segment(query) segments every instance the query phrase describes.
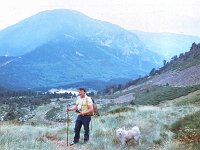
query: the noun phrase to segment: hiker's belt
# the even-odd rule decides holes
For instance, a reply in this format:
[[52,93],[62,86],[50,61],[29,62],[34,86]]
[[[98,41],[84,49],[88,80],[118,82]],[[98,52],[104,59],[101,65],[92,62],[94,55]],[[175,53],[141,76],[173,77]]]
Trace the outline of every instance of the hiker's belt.
[[91,117],[91,115],[79,115],[77,116],[82,116]]

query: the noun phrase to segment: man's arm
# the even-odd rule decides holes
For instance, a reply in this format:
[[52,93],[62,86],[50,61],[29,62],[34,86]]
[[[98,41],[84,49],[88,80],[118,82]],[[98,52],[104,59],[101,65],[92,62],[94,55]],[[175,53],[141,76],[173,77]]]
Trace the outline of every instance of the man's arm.
[[73,111],[77,110],[78,105],[77,103],[74,107],[70,108],[69,108],[65,111],[69,112],[67,111]]

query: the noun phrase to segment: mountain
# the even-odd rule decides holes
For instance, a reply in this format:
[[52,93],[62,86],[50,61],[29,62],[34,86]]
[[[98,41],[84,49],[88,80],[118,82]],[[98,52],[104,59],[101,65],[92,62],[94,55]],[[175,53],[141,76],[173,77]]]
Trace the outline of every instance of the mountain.
[[5,55],[10,56],[17,56],[25,54],[46,43],[50,41],[55,40],[61,36],[65,36],[65,38],[74,42],[81,39],[86,39],[90,41],[95,42],[103,46],[110,47],[121,50],[124,55],[138,54],[141,50],[145,51],[141,42],[135,34],[132,34],[128,31],[116,25],[107,22],[103,22],[95,19],[90,18],[76,11],[70,10],[52,10],[39,13],[16,24],[5,29],[0,32],[0,57]]
[[4,65],[0,67],[0,83],[6,87],[15,88],[32,88],[64,86],[78,83],[99,81],[100,82],[108,82],[112,80],[117,82],[133,78],[146,74],[153,67],[160,66],[162,58],[156,54],[147,50],[136,35],[118,26],[90,18],[78,12],[70,10],[50,10],[37,14],[18,23],[0,32],[0,52],[2,56],[11,56],[16,58],[10,62],[4,62]]
[[194,42],[198,43],[199,41],[200,43],[200,36],[185,35],[181,34],[167,33],[157,33],[145,32],[134,30],[131,31],[135,34],[136,34],[145,45],[147,49],[158,54],[159,55],[163,56],[166,60],[170,60],[172,56],[178,55],[187,51],[190,49],[191,44]]

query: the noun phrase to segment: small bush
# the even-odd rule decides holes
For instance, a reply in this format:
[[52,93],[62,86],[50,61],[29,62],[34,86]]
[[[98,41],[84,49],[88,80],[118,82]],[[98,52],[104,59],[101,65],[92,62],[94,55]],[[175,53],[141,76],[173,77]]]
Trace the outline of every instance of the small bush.
[[131,111],[135,111],[135,109],[130,107],[118,107],[120,108],[116,108],[112,110],[111,110],[107,113],[112,114],[113,114],[125,112]]
[[199,121],[200,123],[200,111],[197,112],[193,114],[189,115],[188,115],[183,118],[182,118],[173,124],[172,123],[171,130],[176,134],[175,138],[182,142],[182,143],[193,146],[198,146],[200,142],[200,126]]

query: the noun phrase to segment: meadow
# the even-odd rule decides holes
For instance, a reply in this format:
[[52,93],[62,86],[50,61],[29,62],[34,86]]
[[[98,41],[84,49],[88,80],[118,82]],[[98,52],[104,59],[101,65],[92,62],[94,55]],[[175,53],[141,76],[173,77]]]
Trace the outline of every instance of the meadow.
[[[100,108],[100,116],[92,118],[90,136],[90,140],[87,144],[83,144],[83,130],[82,128],[80,143],[74,146],[67,147],[66,134],[66,123],[49,121],[41,118],[42,114],[46,113],[48,109],[53,108],[49,105],[44,105],[37,108],[36,116],[25,123],[11,122],[1,122],[0,139],[0,149],[7,150],[15,150],[19,149],[25,150],[29,149],[36,150],[55,150],[70,149],[74,150],[78,149],[85,150],[120,150],[124,149],[151,150],[151,149],[160,150],[199,149],[200,147],[199,143],[200,131],[199,121],[200,115],[200,100],[199,98],[200,90],[198,90],[171,100],[161,101],[163,102],[158,104],[138,105],[125,104],[123,105],[114,105],[104,106]],[[130,141],[125,147],[121,145],[115,134],[115,130],[120,127],[125,127],[126,129],[130,129],[136,125],[140,127],[142,136],[141,145],[137,146],[134,141]],[[76,117],[76,114],[70,112],[69,135],[69,143],[73,138],[74,121]],[[63,111],[66,109],[62,107]]]

